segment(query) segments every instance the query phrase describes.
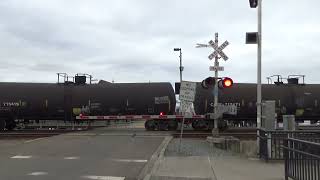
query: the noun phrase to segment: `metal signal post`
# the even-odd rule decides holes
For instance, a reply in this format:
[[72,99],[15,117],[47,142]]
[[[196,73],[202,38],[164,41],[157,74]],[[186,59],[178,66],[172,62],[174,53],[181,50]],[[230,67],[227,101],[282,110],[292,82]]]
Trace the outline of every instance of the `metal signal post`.
[[218,33],[215,33],[215,39],[214,41],[210,40],[209,43],[209,45],[205,44],[197,44],[196,48],[207,47],[211,47],[215,50],[214,52],[210,54],[208,58],[211,60],[214,58],[215,59],[214,63],[214,67],[209,67],[210,71],[215,71],[215,75],[214,92],[213,90],[214,98],[214,127],[215,129],[218,128],[218,119],[219,115],[218,108],[218,81],[219,77],[218,75],[218,71],[223,71],[224,69],[224,68],[219,66],[219,58],[223,58],[222,59],[226,61],[229,59],[222,50],[227,46],[230,44],[228,43],[230,42],[226,41],[219,46],[218,45]]
[[[214,94],[214,113],[217,114],[218,100],[218,69],[215,69],[215,77]],[[214,128],[218,128],[218,117],[216,114],[214,117]],[[219,67],[219,63],[218,61],[219,57],[217,56],[215,56],[215,60],[214,65],[215,67]],[[218,45],[218,33],[215,33],[215,44]]]

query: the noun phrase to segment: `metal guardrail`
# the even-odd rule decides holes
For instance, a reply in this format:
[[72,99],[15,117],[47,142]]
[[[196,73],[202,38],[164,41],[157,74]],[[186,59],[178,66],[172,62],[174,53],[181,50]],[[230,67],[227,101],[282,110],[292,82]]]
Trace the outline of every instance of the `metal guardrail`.
[[266,161],[271,160],[284,160],[284,156],[283,147],[285,139],[289,138],[293,138],[303,140],[319,143],[320,143],[320,131],[318,130],[314,130],[300,131],[302,130],[294,131],[267,131],[262,129],[258,129],[259,135],[259,143],[260,147],[259,151],[259,155],[261,159],[265,159]]
[[320,143],[317,143],[301,140],[290,138],[284,140],[284,144],[283,148],[284,150],[285,166],[285,179],[288,180],[290,176],[294,180],[320,180]]

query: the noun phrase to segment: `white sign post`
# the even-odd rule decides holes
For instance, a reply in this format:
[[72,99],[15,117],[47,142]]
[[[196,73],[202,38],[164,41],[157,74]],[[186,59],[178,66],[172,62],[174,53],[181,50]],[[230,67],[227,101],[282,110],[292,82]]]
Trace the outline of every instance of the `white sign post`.
[[192,118],[193,113],[194,115],[194,110],[193,103],[191,102],[186,102],[184,101],[181,105],[180,110],[181,108],[181,112],[183,112],[184,117],[188,118]]
[[[179,98],[181,102],[180,105],[180,109],[179,109],[183,116],[189,116],[188,115],[192,117],[192,113],[194,112],[193,107],[193,103],[195,98],[196,88],[196,82],[182,81],[180,87],[180,93]],[[181,150],[181,144],[183,131],[184,125],[185,117],[183,117],[182,121],[181,126],[180,140],[179,151]]]

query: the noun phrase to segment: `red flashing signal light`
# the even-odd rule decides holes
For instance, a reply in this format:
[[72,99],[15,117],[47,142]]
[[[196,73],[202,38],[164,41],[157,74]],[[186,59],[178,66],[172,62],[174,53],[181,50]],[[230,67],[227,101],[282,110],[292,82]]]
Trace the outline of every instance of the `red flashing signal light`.
[[227,77],[223,79],[222,82],[223,87],[226,88],[232,87],[233,83],[233,80],[230,78]]
[[164,112],[160,112],[160,116],[163,116],[164,114]]

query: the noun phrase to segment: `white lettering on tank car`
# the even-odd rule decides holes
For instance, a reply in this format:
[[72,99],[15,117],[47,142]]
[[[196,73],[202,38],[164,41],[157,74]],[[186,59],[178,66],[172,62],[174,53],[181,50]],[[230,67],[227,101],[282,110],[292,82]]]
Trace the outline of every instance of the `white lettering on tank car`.
[[[241,104],[237,102],[235,103],[218,103],[221,105],[225,105],[227,106],[232,105],[230,106],[234,105],[238,107],[241,107]],[[214,107],[214,103],[213,102],[209,104],[211,105],[209,106]]]
[[20,103],[18,102],[4,102],[1,104],[5,107],[19,107],[20,105]]
[[168,96],[165,96],[161,97],[154,97],[155,101],[155,104],[166,104],[170,102],[170,100]]

